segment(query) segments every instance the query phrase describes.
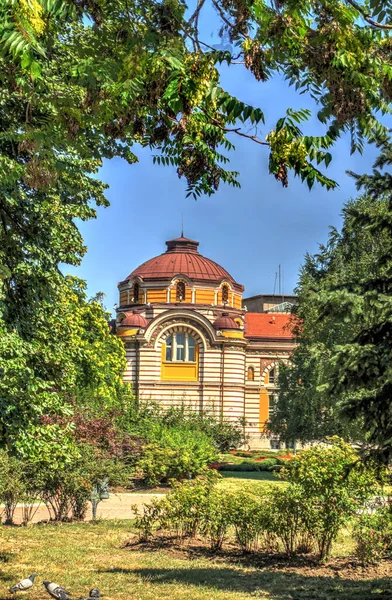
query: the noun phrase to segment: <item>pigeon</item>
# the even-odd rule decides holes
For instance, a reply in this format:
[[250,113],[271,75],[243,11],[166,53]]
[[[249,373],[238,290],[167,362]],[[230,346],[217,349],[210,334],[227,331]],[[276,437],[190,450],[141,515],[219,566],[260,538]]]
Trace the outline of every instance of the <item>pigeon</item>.
[[90,590],[88,598],[81,598],[78,600],[100,600],[101,596],[100,594],[100,590],[96,588],[94,588]]
[[32,573],[28,578],[24,579],[15,585],[8,589],[10,593],[15,593],[19,591],[25,591],[29,589],[33,586],[35,577],[37,576],[37,573]]
[[43,580],[43,585],[45,586],[46,590],[51,596],[57,600],[68,600],[71,595],[70,593],[56,583],[45,580],[44,582]]

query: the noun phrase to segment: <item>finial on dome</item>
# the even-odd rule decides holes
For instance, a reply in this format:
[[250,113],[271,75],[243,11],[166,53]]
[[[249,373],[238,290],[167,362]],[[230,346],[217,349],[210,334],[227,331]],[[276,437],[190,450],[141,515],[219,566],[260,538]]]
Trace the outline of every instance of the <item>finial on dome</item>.
[[184,225],[183,218],[183,214],[182,212],[181,219],[181,236],[183,239],[184,235]]

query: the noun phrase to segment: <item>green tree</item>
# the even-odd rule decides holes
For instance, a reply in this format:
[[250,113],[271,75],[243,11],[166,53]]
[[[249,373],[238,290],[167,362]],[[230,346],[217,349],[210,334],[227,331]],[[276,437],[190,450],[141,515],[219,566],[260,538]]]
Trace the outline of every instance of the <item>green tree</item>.
[[[133,164],[137,143],[152,148],[155,163],[176,166],[178,175],[188,181],[188,194],[214,193],[222,181],[238,186],[237,175],[226,167],[235,134],[264,146],[270,157],[269,171],[286,186],[290,171],[312,186],[315,181],[330,188],[336,185],[318,167],[332,161],[330,150],[340,134],[350,133],[353,151],[362,149],[365,140],[386,139],[387,129],[377,118],[390,110],[392,71],[390,49],[391,9],[379,0],[276,1],[248,0],[211,1],[221,27],[222,50],[200,39],[199,26],[206,0],[199,0],[194,11],[181,0],[3,0],[0,7],[0,318],[2,423],[10,419],[10,428],[2,434],[9,445],[30,427],[36,427],[42,413],[62,412],[69,407],[64,401],[64,390],[100,388],[100,377],[95,367],[102,356],[108,372],[118,369],[111,363],[116,351],[105,338],[103,314],[80,299],[74,303],[75,321],[81,325],[77,335],[66,317],[65,321],[72,335],[65,341],[60,330],[69,287],[58,270],[61,263],[78,265],[86,250],[75,221],[96,217],[96,206],[106,206],[105,185],[95,177],[103,160],[118,156]],[[310,116],[310,110],[288,110],[276,124],[266,127],[259,138],[249,127],[264,127],[263,107],[248,106],[219,86],[219,67],[222,61],[244,63],[258,81],[265,82],[280,73],[301,92],[309,93],[319,107],[318,118],[325,128],[322,136],[306,136],[301,129]],[[94,334],[80,322],[85,309],[88,323],[98,320],[96,344],[106,352],[94,348],[89,357],[84,341]],[[36,444],[40,438],[35,431],[31,438]],[[78,348],[81,338],[84,356]],[[50,440],[59,433],[53,429]]]
[[329,310],[332,315],[345,315],[345,319],[352,324],[352,334],[342,343],[334,346],[326,381],[329,392],[342,398],[343,414],[351,420],[362,419],[372,453],[385,462],[389,462],[392,456],[392,415],[391,410],[392,388],[392,373],[391,369],[392,349],[392,239],[391,233],[392,213],[391,173],[382,170],[392,165],[392,145],[386,144],[375,164],[372,175],[356,176],[358,187],[366,192],[371,200],[366,210],[359,210],[355,206],[352,212],[352,219],[357,228],[367,232],[371,240],[369,247],[370,253],[375,246],[380,250],[372,256],[371,266],[358,281],[346,281],[336,288],[329,290],[323,299],[324,310]]
[[[121,341],[109,333],[108,316],[96,301],[87,301],[82,280],[68,277],[59,279],[59,288],[52,291],[52,297],[36,303],[35,312],[31,314],[31,330],[33,334],[30,339],[23,339],[16,329],[9,331],[1,324],[0,331],[0,443],[27,458],[44,460],[44,456],[55,465],[78,452],[73,448],[72,433],[72,416],[74,403],[94,405],[95,410],[105,411],[115,406],[122,387],[121,377],[125,366],[124,350]],[[64,428],[52,423],[43,423],[43,418],[52,415],[69,416],[69,425]]]
[[[323,439],[331,435],[339,435],[351,441],[364,441],[369,430],[368,416],[358,412],[353,419],[345,417],[348,395],[341,372],[341,352],[346,344],[355,344],[362,327],[367,327],[374,316],[363,306],[350,304],[372,279],[386,276],[385,251],[390,243],[388,231],[379,231],[376,237],[370,228],[363,226],[362,218],[366,216],[372,222],[379,223],[388,208],[388,198],[365,195],[347,204],[343,212],[344,221],[341,232],[332,229],[326,246],[321,246],[318,255],[307,256],[301,272],[298,290],[298,301],[293,318],[293,325],[297,336],[298,346],[291,358],[290,365],[281,365],[279,379],[280,390],[275,412],[268,426],[269,430],[287,442],[299,441],[310,442]],[[365,367],[357,365],[356,379]]]

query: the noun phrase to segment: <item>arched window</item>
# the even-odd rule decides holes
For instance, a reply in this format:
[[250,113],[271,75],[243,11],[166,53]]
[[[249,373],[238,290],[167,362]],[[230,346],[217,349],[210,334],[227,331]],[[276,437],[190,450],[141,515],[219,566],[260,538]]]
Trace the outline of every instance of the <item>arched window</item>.
[[169,336],[166,340],[166,362],[196,362],[196,344],[194,339],[189,333],[177,332]]
[[249,368],[248,366],[247,377],[248,381],[254,381],[255,374],[254,369],[254,367],[250,366]]
[[140,287],[138,282],[135,282],[133,286],[133,293],[132,302],[136,304],[138,303],[139,299],[139,297]]
[[222,304],[227,304],[229,301],[229,287],[227,284],[223,284],[222,289]]
[[176,287],[176,300],[179,302],[181,302],[185,300],[185,292],[186,288],[185,287],[185,283],[181,281],[178,281]]

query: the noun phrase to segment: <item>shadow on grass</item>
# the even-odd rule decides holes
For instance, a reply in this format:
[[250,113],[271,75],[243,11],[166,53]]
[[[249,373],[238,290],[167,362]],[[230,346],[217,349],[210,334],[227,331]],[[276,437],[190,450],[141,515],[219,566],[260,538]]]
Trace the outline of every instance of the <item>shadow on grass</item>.
[[0,551],[0,563],[8,563],[14,555],[10,552],[4,551]]
[[142,568],[132,570],[124,569],[113,569],[105,572],[113,576],[117,573],[127,574],[141,578],[150,584],[157,585],[178,584],[200,588],[204,587],[209,590],[222,591],[237,593],[246,593],[256,598],[265,596],[274,600],[369,600],[392,599],[391,579],[387,577],[376,579],[345,579],[334,575],[316,576],[307,575],[286,571],[281,571],[265,569],[251,572],[240,568],[214,567],[209,568],[174,568],[170,569]]

